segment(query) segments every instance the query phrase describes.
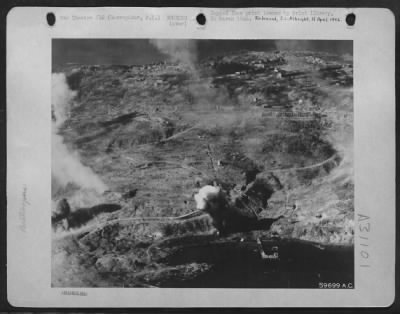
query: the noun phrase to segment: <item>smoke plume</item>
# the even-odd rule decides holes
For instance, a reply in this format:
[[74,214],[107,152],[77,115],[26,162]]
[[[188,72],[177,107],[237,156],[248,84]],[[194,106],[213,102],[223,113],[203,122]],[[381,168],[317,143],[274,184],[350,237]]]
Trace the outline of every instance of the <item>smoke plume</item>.
[[180,40],[168,39],[150,39],[150,43],[158,49],[162,53],[169,56],[169,57],[172,62],[179,62],[184,64],[192,69],[195,69],[195,64],[197,60],[197,46],[196,41],[192,40],[178,39]]
[[221,105],[230,103],[229,96],[227,90],[222,87],[216,88],[212,87],[212,77],[207,78],[202,75],[198,63],[199,41],[195,40],[177,39],[151,39],[150,43],[158,49],[162,53],[168,56],[171,61],[179,63],[181,66],[186,67],[190,76],[190,82],[188,83],[187,90],[191,96],[192,102],[197,108],[202,107],[206,108],[208,110],[219,107]]
[[68,111],[69,113],[72,100],[76,95],[76,92],[69,89],[66,78],[64,73],[52,73],[52,95],[51,93],[52,100],[52,108],[56,127],[58,128],[64,123],[68,116]]
[[194,197],[196,204],[196,208],[199,210],[205,210],[209,201],[218,197],[221,196],[221,189],[218,187],[207,185],[200,189],[198,193],[194,195]]
[[59,129],[67,119],[71,104],[73,99],[77,93],[69,89],[66,79],[65,74],[61,73],[54,73],[52,76],[52,108],[53,112],[52,135],[52,181],[57,183],[58,188],[66,188],[68,184],[73,184],[81,188],[94,190],[99,193],[103,193],[107,188],[105,184],[101,180],[90,168],[81,164],[79,153],[70,151],[64,142],[62,137],[59,133]]

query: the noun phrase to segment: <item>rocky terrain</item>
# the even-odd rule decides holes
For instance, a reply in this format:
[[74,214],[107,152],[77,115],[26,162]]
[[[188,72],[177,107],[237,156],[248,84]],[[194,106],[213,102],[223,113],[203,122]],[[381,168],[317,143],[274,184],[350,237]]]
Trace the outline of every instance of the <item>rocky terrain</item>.
[[[66,199],[74,216],[54,224],[52,278],[52,286],[113,286],[136,287],[168,286],[171,281],[183,283],[211,271],[215,265],[210,260],[197,258],[171,262],[172,258],[187,248],[206,246],[219,247],[232,243],[247,243],[254,252],[256,239],[260,239],[268,252],[268,241],[305,241],[318,248],[332,246],[352,246],[354,231],[353,133],[353,67],[350,58],[327,53],[305,52],[243,52],[210,58],[192,65],[168,62],[138,66],[97,65],[93,66],[71,64],[53,69],[54,73],[64,73],[72,97],[63,123],[59,123],[55,134],[61,138],[66,150],[78,158],[84,168],[101,182],[91,189],[91,184],[52,176],[53,212],[62,199]],[[234,232],[226,235],[218,235],[211,219],[207,214],[196,211],[193,195],[205,184],[223,188],[233,208],[243,216],[259,219],[277,218],[269,228]]]

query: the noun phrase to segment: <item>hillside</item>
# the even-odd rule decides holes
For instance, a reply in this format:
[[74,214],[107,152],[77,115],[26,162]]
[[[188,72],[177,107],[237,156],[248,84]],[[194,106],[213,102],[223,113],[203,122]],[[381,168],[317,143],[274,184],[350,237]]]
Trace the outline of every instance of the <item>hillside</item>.
[[[165,259],[186,245],[192,246],[206,241],[217,242],[239,239],[298,239],[326,245],[352,245],[354,230],[353,131],[353,67],[349,58],[326,53],[305,52],[243,52],[210,58],[193,65],[165,62],[141,66],[69,65],[53,70],[57,73],[64,73],[71,95],[62,123],[58,120],[55,136],[89,174],[84,176],[80,167],[53,169],[52,187],[53,211],[61,199],[66,198],[73,212],[89,211],[96,207],[95,214],[74,220],[74,226],[56,225],[53,239],[53,285],[95,285],[106,286],[119,284],[120,280],[130,286],[156,285],[160,278],[174,277],[192,278],[210,269],[211,263],[187,263],[176,266],[166,264]],[[201,213],[185,217],[196,210],[193,194],[206,185],[218,185],[222,188],[237,211],[244,216],[263,218],[280,218],[268,229],[217,237],[210,216]],[[69,172],[70,180],[55,174]],[[130,273],[126,281],[118,278],[125,273]]]

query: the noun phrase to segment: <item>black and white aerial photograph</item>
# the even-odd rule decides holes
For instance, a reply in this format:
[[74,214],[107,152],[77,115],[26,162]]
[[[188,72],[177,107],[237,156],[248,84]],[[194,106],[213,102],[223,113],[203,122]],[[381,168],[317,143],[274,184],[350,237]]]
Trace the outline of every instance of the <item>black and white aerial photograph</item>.
[[325,288],[354,289],[354,277],[353,41],[337,40],[249,40],[151,39],[52,39],[51,114],[51,224],[51,287],[164,288]]

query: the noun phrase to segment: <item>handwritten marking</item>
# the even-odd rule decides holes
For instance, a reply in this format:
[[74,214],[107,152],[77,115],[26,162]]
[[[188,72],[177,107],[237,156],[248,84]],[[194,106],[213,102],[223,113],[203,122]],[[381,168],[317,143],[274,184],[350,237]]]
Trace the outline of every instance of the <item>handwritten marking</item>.
[[30,204],[27,198],[27,186],[25,185],[23,185],[22,194],[22,200],[21,205],[19,208],[18,217],[19,215],[19,228],[22,232],[26,232],[26,207]]
[[359,238],[362,242],[361,241],[360,246],[364,247],[359,253],[361,257],[361,262],[360,267],[370,267],[370,251],[368,250],[370,238],[369,235],[371,228],[370,217],[366,215],[360,214],[358,214],[358,218],[357,220],[358,224],[358,228],[360,232]]

